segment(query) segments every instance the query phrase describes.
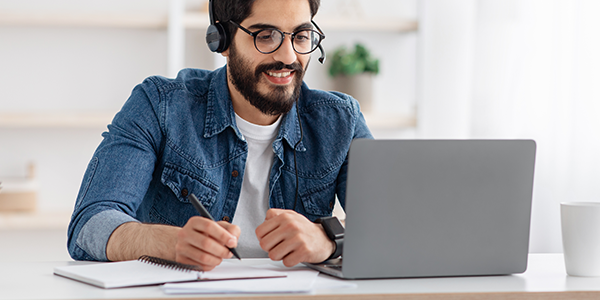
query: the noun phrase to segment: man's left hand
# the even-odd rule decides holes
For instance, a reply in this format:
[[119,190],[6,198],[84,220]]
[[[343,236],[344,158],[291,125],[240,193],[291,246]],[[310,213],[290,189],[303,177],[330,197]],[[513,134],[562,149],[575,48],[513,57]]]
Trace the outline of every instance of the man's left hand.
[[276,209],[269,209],[267,212],[265,222],[258,226],[255,231],[261,247],[264,250],[269,253],[269,258],[275,261],[283,260],[284,265],[290,267],[302,262],[308,262],[317,263],[325,260],[332,254],[335,249],[335,243],[327,237],[323,228],[320,224],[313,223],[302,215],[292,210]]

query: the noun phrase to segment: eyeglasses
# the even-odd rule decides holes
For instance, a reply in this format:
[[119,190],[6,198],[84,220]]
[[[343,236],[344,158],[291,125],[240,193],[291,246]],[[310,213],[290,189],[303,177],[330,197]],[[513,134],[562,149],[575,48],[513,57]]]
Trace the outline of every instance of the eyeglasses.
[[269,54],[278,50],[283,43],[285,35],[290,35],[294,51],[300,54],[308,54],[316,50],[325,36],[317,25],[311,19],[311,23],[321,32],[311,29],[302,29],[292,33],[284,32],[275,28],[267,28],[252,32],[233,21],[229,20],[230,24],[231,23],[254,38],[254,44],[256,49],[263,54]]

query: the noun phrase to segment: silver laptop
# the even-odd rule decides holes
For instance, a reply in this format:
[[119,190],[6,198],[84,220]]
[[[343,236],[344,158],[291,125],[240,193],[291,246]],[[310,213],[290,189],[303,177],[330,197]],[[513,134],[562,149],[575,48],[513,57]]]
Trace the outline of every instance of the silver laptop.
[[320,264],[306,264],[312,268],[339,277],[348,279],[499,275],[525,272],[527,265],[530,221],[536,145],[532,140],[360,140],[353,141],[349,154],[346,199],[346,222],[343,259],[330,260]]

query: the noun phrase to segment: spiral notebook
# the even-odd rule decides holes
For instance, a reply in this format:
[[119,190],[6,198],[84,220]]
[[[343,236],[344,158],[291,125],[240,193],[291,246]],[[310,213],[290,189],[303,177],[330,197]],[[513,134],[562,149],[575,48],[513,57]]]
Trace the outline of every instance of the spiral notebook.
[[106,289],[150,285],[179,282],[209,280],[221,280],[266,278],[287,277],[286,273],[257,268],[240,263],[225,261],[214,269],[206,272],[202,271],[196,266],[183,264],[172,261],[149,256],[143,256],[136,260],[117,262],[62,266],[54,268],[54,274]]

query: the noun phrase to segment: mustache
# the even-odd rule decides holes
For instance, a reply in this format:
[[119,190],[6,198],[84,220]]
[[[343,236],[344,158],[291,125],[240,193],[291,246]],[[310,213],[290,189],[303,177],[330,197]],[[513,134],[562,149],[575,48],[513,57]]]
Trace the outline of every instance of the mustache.
[[290,69],[299,73],[300,74],[302,74],[304,70],[299,62],[295,62],[291,64],[285,64],[281,62],[272,62],[274,63],[262,64],[256,67],[255,74],[256,77],[259,77],[261,73],[271,70],[275,70]]

